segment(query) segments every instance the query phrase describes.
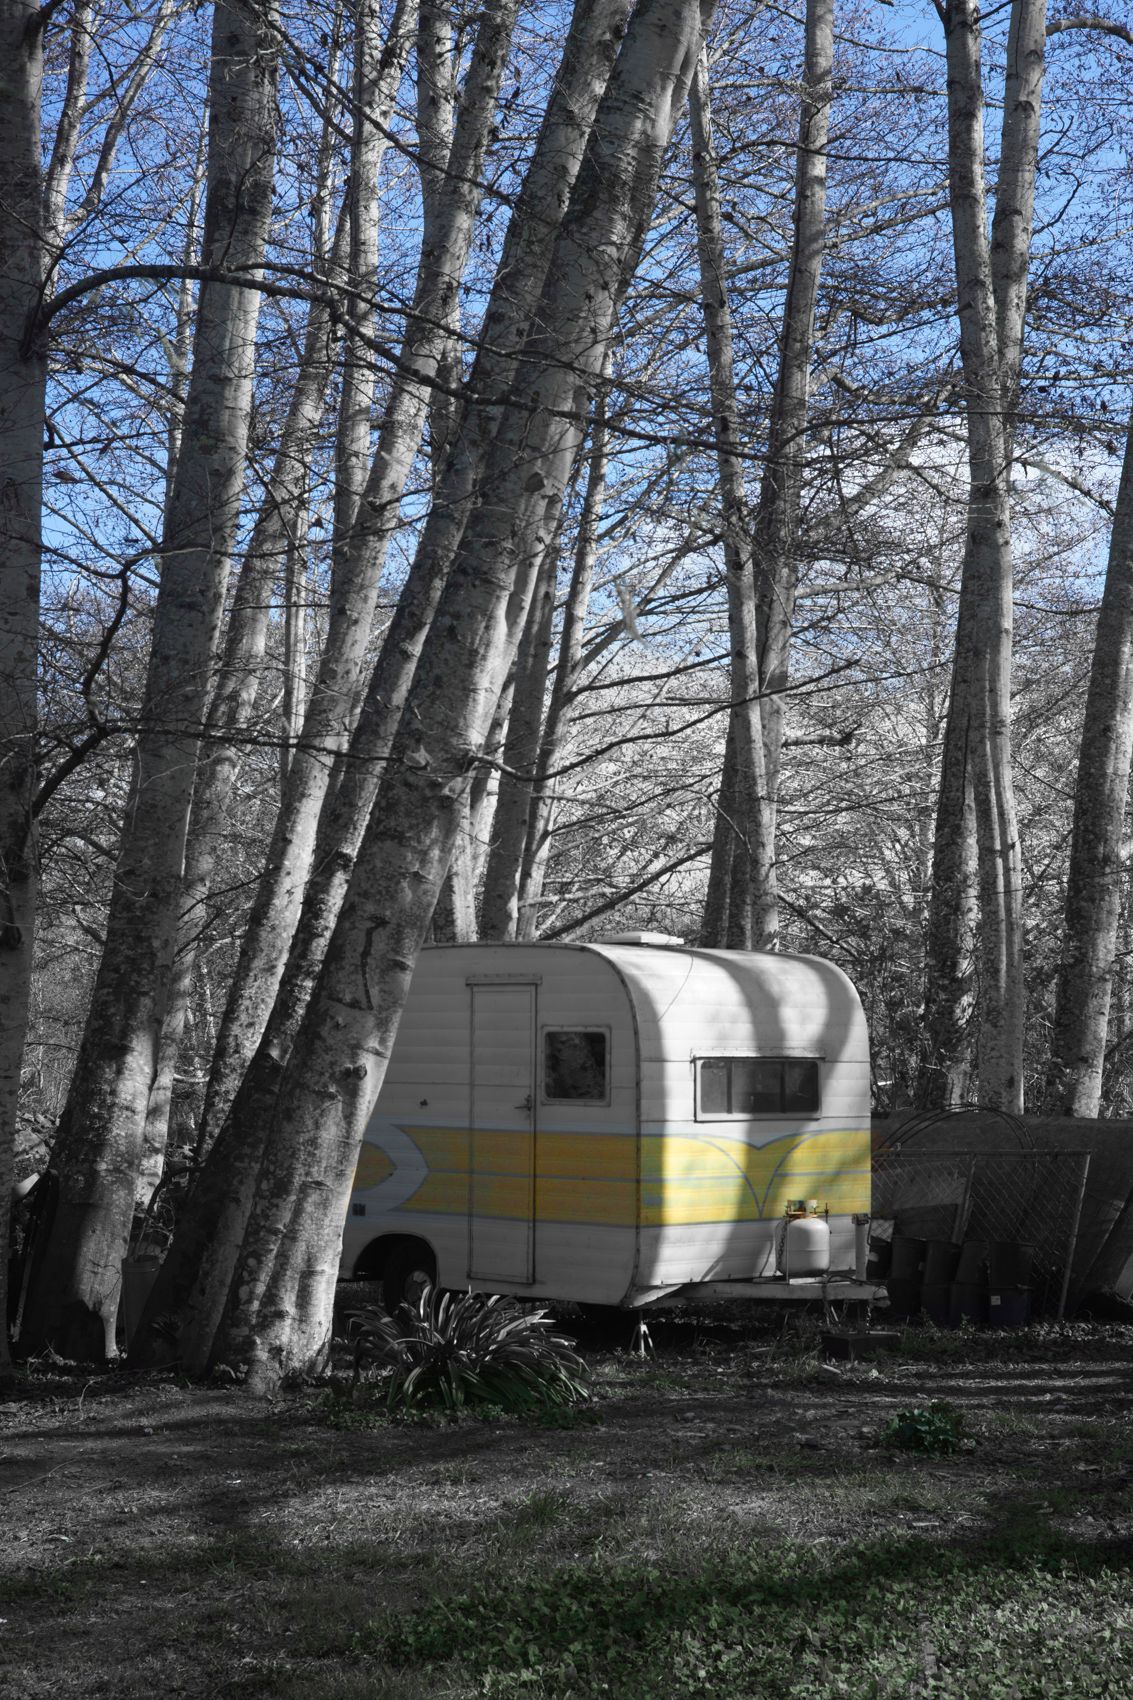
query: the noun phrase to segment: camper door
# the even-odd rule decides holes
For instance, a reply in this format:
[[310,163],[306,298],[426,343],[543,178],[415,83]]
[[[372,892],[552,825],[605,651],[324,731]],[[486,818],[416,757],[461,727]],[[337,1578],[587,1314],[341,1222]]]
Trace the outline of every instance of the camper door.
[[534,1280],[534,1176],[536,984],[471,984],[471,1090],[470,1279],[523,1285]]

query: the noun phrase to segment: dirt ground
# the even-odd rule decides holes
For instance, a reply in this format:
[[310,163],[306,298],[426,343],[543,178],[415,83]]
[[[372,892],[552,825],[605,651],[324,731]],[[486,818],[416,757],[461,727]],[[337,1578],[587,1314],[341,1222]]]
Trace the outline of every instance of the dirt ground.
[[[1014,1519],[1046,1520],[1081,1541],[1133,1548],[1133,1331],[1117,1328],[1030,1330],[1015,1336],[908,1335],[903,1352],[876,1364],[826,1365],[813,1333],[788,1336],[744,1318],[675,1320],[654,1327],[655,1354],[635,1358],[617,1338],[581,1335],[595,1381],[591,1408],[554,1426],[523,1420],[364,1425],[369,1420],[316,1386],[262,1403],[229,1388],[35,1365],[0,1407],[0,1692],[14,1700],[86,1697],[473,1693],[361,1661],[358,1629],[376,1613],[405,1610],[483,1579],[592,1557],[665,1563],[705,1548],[721,1535],[819,1545],[916,1534],[945,1543]],[[940,1399],[960,1408],[970,1440],[952,1457],[918,1458],[877,1444],[889,1417]]]

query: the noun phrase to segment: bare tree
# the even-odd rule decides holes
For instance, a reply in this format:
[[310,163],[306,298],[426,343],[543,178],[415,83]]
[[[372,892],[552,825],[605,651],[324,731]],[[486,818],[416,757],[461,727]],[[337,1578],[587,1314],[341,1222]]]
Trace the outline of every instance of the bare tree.
[[1009,38],[1000,173],[992,235],[988,238],[979,11],[966,0],[952,0],[942,12],[947,42],[950,192],[969,468],[968,518],[950,705],[943,746],[929,922],[926,1009],[929,1055],[921,1090],[923,1102],[941,1102],[948,1094],[962,1031],[959,1010],[964,988],[966,888],[970,880],[972,827],[977,844],[980,973],[978,1067],[980,1101],[1013,1110],[1022,1110],[1023,979],[1021,861],[1011,753],[1011,677],[1013,590],[1011,498],[1012,409],[1021,366],[1028,264],[1031,243],[1045,41],[1045,0],[1014,0]]
[[1098,621],[1075,784],[1074,824],[1067,884],[1064,939],[1057,988],[1046,1094],[1048,1106],[1073,1116],[1091,1117],[1099,1115],[1121,901],[1124,826],[1133,741],[1133,425],[1130,421],[1114,517],[1105,585]]
[[[55,1151],[62,1184],[52,1230],[25,1313],[21,1339],[91,1359],[113,1352],[122,1260],[128,1238],[179,914],[185,836],[196,757],[242,493],[259,293],[247,287],[209,281],[200,288],[183,438],[162,544],[162,567],[134,780],[98,979]],[[208,170],[203,243],[204,264],[255,274],[263,261],[270,218],[274,153],[276,43],[270,6],[223,0],[214,10]]]
[[686,94],[703,26],[700,6],[687,0],[641,0],[630,20],[554,250],[531,338],[498,419],[482,482],[483,498],[471,513],[421,656],[388,770],[318,985],[295,1045],[275,1108],[271,1144],[230,1288],[229,1311],[213,1341],[213,1355],[249,1362],[251,1385],[270,1386],[293,1367],[320,1361],[326,1349],[343,1209],[363,1128],[375,1098],[415,960],[448,862],[464,794],[472,780],[506,671],[518,645],[544,538],[548,541],[584,425],[588,391],[598,380],[617,301],[650,217],[663,151]]
[[[783,689],[787,682],[798,575],[798,543],[815,319],[826,235],[827,158],[833,82],[834,0],[808,0],[795,181],[794,225],[765,466],[751,532],[751,552],[754,565],[758,651],[751,648],[750,611],[737,557],[742,491],[725,499],[725,533],[733,556],[728,565],[734,708],[730,720],[704,923],[705,942],[774,947],[779,933],[774,847],[783,733]],[[716,418],[727,395],[726,360],[711,353]],[[712,235],[708,179],[700,185],[702,244],[719,244],[719,229]],[[715,262],[705,253],[713,315],[719,321],[727,308],[721,281],[711,281]],[[754,722],[758,717],[763,741],[762,762],[753,744]],[[719,325],[713,336],[718,351],[724,343]]]
[[25,340],[46,280],[49,261],[41,161],[40,97],[42,77],[42,24],[37,6],[24,0],[4,0],[0,8],[0,328],[0,544],[4,561],[0,595],[0,1375],[8,1367],[7,1300],[8,1238],[19,1086],[27,1024],[35,927],[36,867],[33,806],[36,782],[37,680],[46,355],[42,342]]

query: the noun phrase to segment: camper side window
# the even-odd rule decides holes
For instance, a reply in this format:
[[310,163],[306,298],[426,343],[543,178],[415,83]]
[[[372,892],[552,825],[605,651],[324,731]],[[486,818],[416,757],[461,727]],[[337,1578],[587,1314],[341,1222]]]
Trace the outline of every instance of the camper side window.
[[733,1057],[701,1060],[698,1065],[697,1119],[770,1115],[816,1114],[819,1108],[819,1063],[817,1059],[798,1059]]
[[600,1029],[548,1029],[544,1031],[543,1096],[545,1102],[567,1101],[605,1103],[608,1098],[608,1033]]

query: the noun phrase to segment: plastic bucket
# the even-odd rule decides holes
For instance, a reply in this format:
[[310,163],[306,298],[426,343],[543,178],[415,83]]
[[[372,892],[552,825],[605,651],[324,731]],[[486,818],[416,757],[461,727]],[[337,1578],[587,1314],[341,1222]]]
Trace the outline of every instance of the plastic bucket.
[[1023,1242],[992,1242],[989,1253],[989,1285],[994,1290],[1025,1288],[1030,1284],[1035,1245]]
[[1023,1327],[1029,1323],[1031,1314],[1031,1294],[1029,1289],[1014,1288],[1003,1290],[992,1290],[988,1297],[988,1320],[991,1326],[1008,1328]]
[[931,1285],[948,1285],[955,1279],[960,1253],[960,1246],[951,1241],[935,1240],[927,1243],[926,1248],[924,1270],[924,1284],[926,1289]]
[[915,1281],[919,1283],[923,1277],[926,1247],[926,1241],[895,1234],[892,1239],[892,1251],[890,1265],[891,1280],[902,1282]]
[[930,1321],[940,1327],[946,1328],[952,1325],[952,1286],[950,1282],[929,1283],[926,1281],[921,1291],[921,1307]]
[[989,1249],[987,1242],[974,1240],[965,1242],[961,1247],[955,1273],[956,1283],[964,1285],[974,1285],[987,1283],[987,1264]]
[[951,1290],[951,1316],[953,1327],[965,1321],[980,1325],[986,1323],[988,1311],[988,1294],[984,1283],[963,1282],[959,1280],[953,1283]]
[[890,1279],[887,1284],[888,1306],[888,1315],[895,1319],[906,1320],[920,1312],[921,1286],[919,1281],[896,1280]]

